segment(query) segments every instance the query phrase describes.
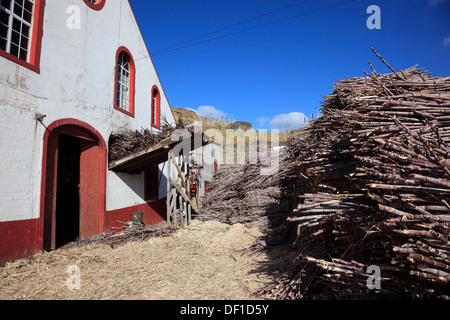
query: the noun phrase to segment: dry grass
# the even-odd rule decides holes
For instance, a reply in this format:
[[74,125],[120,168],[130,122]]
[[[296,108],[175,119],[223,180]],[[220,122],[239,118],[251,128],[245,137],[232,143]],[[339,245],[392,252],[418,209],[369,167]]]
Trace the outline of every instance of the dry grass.
[[[267,256],[262,253],[253,256],[241,255],[235,252],[253,244],[256,238],[262,235],[259,229],[255,228],[250,229],[241,224],[229,225],[214,221],[201,222],[194,221],[190,226],[168,237],[151,239],[143,242],[131,242],[114,249],[106,245],[92,245],[62,249],[53,252],[37,254],[30,259],[19,260],[0,269],[0,299],[8,299],[19,300],[24,299],[43,300],[52,299],[69,300],[76,299],[91,300],[125,299],[129,300],[138,299],[161,300],[184,299],[205,300],[255,299],[255,292],[271,279],[269,275],[265,274],[261,265],[267,262]],[[70,265],[77,265],[81,271],[81,289],[72,291],[67,288],[67,281],[70,275],[66,272]]]

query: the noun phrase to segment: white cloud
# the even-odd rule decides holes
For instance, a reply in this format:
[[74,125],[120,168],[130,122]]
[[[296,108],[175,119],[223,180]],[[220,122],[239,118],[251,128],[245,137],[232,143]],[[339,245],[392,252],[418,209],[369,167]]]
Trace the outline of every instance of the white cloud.
[[274,117],[269,123],[272,129],[288,129],[292,130],[293,129],[297,129],[304,125],[305,125],[305,118],[307,123],[308,119],[303,113],[297,112],[293,112],[291,113],[285,114],[281,114]]
[[261,117],[255,120],[257,121],[255,122],[259,123],[260,126],[263,126],[271,119],[266,117]]
[[445,47],[450,46],[450,36],[447,36],[447,38],[446,36],[442,42],[442,45]]
[[200,106],[196,109],[186,108],[186,109],[194,111],[197,115],[202,116],[208,117],[216,119],[220,119],[221,117],[225,117],[226,115],[227,114],[220,110],[219,110],[212,106]]

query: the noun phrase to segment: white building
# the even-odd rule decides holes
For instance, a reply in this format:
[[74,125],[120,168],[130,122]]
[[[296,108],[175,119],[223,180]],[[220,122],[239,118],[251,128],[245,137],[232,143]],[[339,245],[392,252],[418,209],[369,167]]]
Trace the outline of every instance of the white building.
[[137,174],[120,173],[108,170],[108,140],[112,133],[147,128],[158,131],[163,116],[174,125],[174,117],[129,3],[125,0],[1,0],[0,6],[0,142],[2,157],[0,172],[0,263],[26,256],[44,250],[52,250],[78,237],[82,239],[102,232],[130,219],[130,212],[139,211],[144,212],[144,222],[151,224],[165,220],[166,183],[157,169]]
[[214,142],[212,142],[200,148],[196,149],[191,152],[190,161],[191,167],[191,171],[198,171],[198,173],[191,174],[192,177],[196,177],[195,186],[196,184],[195,196],[200,197],[204,197],[209,190],[209,184],[213,179],[214,175],[220,168],[222,164],[223,160],[223,152],[221,144]]

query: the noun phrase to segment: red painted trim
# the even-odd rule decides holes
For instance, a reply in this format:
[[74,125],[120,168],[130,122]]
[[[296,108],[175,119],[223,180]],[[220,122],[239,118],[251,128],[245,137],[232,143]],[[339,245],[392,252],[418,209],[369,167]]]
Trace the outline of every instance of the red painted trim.
[[164,221],[166,221],[166,197],[159,200],[138,205],[119,209],[106,212],[106,221],[105,230],[110,230],[116,232],[123,230],[124,224],[123,222],[132,221],[132,212],[143,212],[143,221],[145,225],[154,225]]
[[44,14],[45,0],[36,0],[34,10],[33,19],[32,40],[30,46],[30,56],[29,61],[25,61],[18,58],[13,55],[6,52],[0,49],[0,56],[1,56],[15,63],[25,67],[37,73],[40,73],[40,68],[41,46],[43,34],[43,26]]
[[104,6],[106,2],[106,0],[98,0],[97,3],[92,3],[87,0],[84,0],[85,3],[92,9],[97,11],[101,10]]
[[[161,123],[161,95],[159,90],[157,86],[155,85],[154,85],[151,90],[151,126],[157,129],[160,129]],[[156,89],[157,92],[155,112],[156,110],[155,122],[153,122],[153,93]]]
[[174,121],[176,123],[177,121],[175,117],[169,101],[166,94],[162,84],[160,80],[160,78],[154,64],[149,51],[146,43],[142,34],[142,32],[138,23],[132,7],[129,1],[130,0],[128,0],[129,6],[130,8],[134,19],[143,40],[144,45],[146,49],[151,62],[154,69],[160,85],[165,97],[167,102]]
[[0,266],[7,262],[27,257],[37,252],[36,249],[36,231],[39,224],[37,219],[33,219],[29,220],[14,221],[4,222],[0,222]]
[[101,177],[100,165],[101,161],[99,157],[100,148],[98,143],[82,139],[80,149],[80,171],[79,194],[79,239],[83,240],[102,232],[103,228],[100,222],[100,206],[101,198],[99,198],[99,180]]
[[[115,70],[114,93],[114,100],[113,105],[115,109],[128,115],[134,118],[135,116],[135,78],[136,70],[134,60],[130,51],[126,47],[122,46],[117,49],[115,62],[116,64]],[[117,83],[118,77],[117,73],[118,63],[118,57],[121,52],[125,52],[129,57],[130,71],[130,81],[129,108],[130,112],[125,110],[116,105],[117,95]]]
[[[40,212],[40,217],[37,226],[35,250],[39,251],[43,250],[44,232],[44,219],[46,212],[46,191],[48,184],[53,182],[47,180],[47,162],[51,159],[47,159],[48,155],[48,149],[55,146],[49,145],[56,143],[49,141],[54,131],[64,126],[72,126],[84,129],[89,132],[99,145],[100,149],[100,175],[99,198],[99,234],[103,232],[105,227],[106,201],[106,186],[107,164],[107,146],[101,134],[92,126],[80,120],[70,118],[58,120],[47,126],[43,136],[42,176],[41,179]],[[68,133],[69,127],[63,132]],[[74,130],[76,134],[78,130]]]

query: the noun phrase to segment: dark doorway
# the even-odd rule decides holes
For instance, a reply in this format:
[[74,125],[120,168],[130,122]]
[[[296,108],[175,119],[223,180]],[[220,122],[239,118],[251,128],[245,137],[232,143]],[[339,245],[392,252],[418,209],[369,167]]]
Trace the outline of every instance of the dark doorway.
[[56,203],[56,228],[55,233],[56,237],[55,242],[56,248],[60,247],[79,238],[80,228],[80,168],[81,146],[81,139],[71,136],[63,134],[59,135],[58,150],[57,190]]
[[44,136],[42,189],[41,198],[41,212],[39,224],[38,250],[51,251],[77,239],[83,240],[95,235],[101,234],[104,230],[106,195],[106,145],[99,132],[89,125],[76,119],[62,119],[54,122],[48,126]]

